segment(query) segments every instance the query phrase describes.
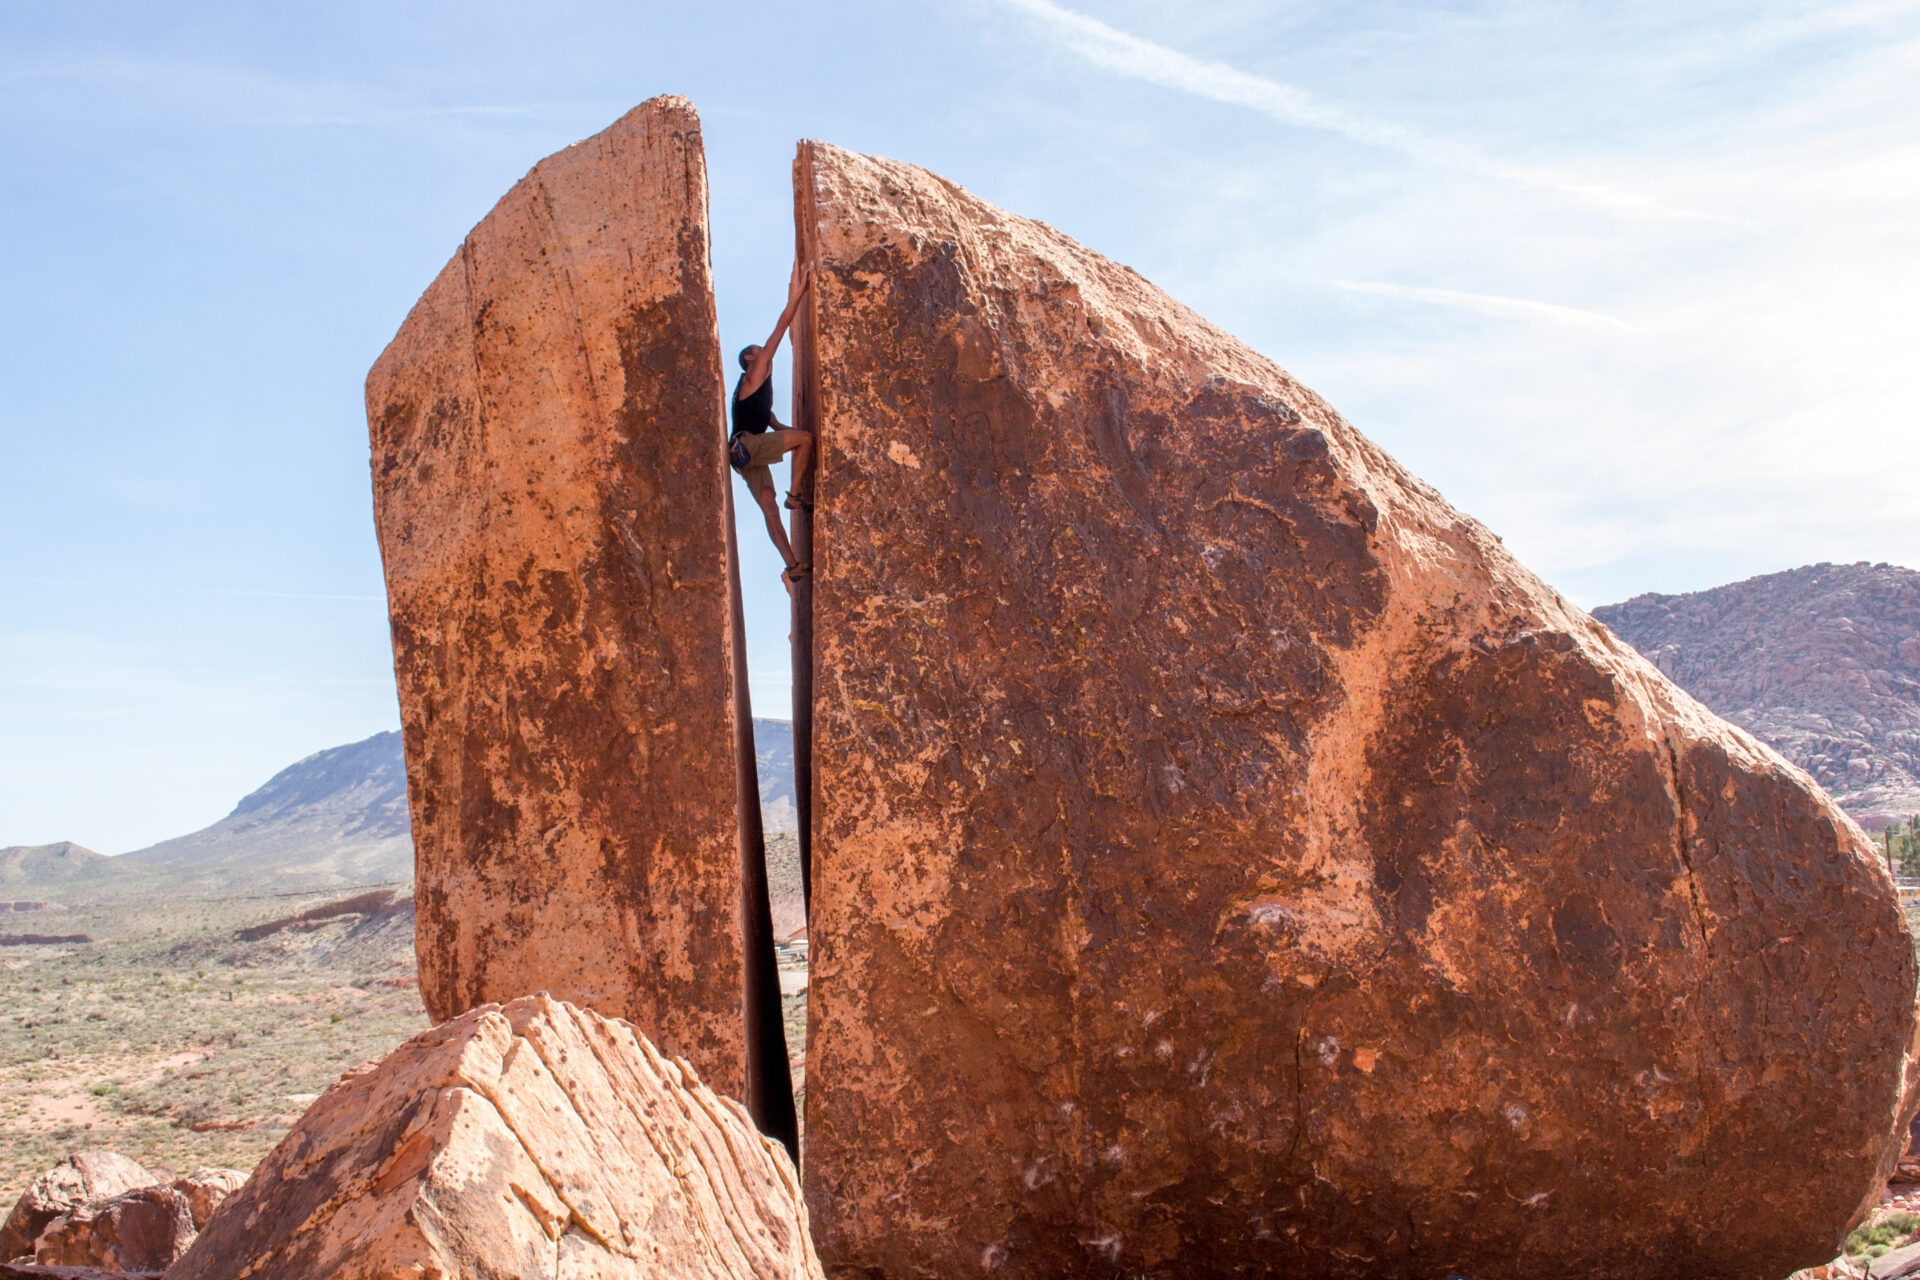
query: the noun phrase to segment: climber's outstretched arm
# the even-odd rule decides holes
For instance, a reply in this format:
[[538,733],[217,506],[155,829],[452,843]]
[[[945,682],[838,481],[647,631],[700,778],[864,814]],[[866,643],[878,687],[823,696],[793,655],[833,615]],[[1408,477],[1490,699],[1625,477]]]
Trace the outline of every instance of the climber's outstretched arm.
[[789,299],[766,343],[755,349],[745,374],[736,391],[736,398],[744,398],[759,388],[770,375],[773,359],[810,284],[811,265],[796,262],[790,280]]

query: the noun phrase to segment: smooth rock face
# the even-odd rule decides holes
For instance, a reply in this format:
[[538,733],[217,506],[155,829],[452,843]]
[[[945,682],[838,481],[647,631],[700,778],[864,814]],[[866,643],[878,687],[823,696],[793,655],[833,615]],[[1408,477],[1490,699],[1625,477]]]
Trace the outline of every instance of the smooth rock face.
[[724,396],[710,283],[704,160],[698,119],[684,99],[659,98],[535,167],[479,224],[412,311],[366,382],[376,518],[386,571],[416,851],[419,956],[424,1000],[434,1018],[541,990],[631,1021],[729,1095],[743,1092],[739,865],[720,417]]
[[39,1234],[55,1219],[96,1200],[104,1200],[157,1181],[152,1173],[136,1162],[112,1151],[83,1151],[69,1157],[30,1184],[0,1228],[0,1262],[33,1255]]
[[827,1268],[860,1275],[1514,1277],[1775,1277],[1826,1258],[1893,1162],[1914,1019],[1915,961],[1887,876],[1856,828],[1793,767],[1683,694],[1284,372],[1119,266],[921,170],[812,144],[798,166],[802,234],[818,263],[811,307],[822,437],[814,537],[815,826],[806,1184]]
[[151,1185],[130,1190],[106,1200],[93,1200],[52,1221],[43,1232],[36,1248],[36,1261],[44,1265],[93,1267],[122,1271],[163,1270],[185,1254],[197,1234],[188,1197],[168,1186]]
[[757,1134],[741,1105],[716,1095],[683,1063],[664,1058],[628,1024],[543,997],[528,997],[502,1007],[488,1006],[415,1037],[379,1063],[350,1073],[328,1090],[215,1216],[168,1280],[292,1280],[318,1276],[355,1280],[401,1275],[463,1277],[754,1277],[771,1280],[819,1277],[796,1175],[782,1148]]

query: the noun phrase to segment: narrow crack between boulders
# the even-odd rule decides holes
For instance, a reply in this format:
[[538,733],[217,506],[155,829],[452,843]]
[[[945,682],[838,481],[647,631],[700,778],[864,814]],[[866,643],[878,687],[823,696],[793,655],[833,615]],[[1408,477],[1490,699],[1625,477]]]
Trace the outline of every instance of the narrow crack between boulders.
[[747,660],[736,528],[729,472],[723,479],[723,520],[727,569],[731,679],[734,704],[734,749],[736,761],[736,824],[740,881],[739,920],[741,944],[743,1029],[746,1106],[760,1131],[782,1143],[797,1166],[800,1157],[798,1126],[792,1090],[791,1065],[787,1051],[772,920]]
[[[813,565],[811,572],[793,584],[792,598],[791,661],[793,759],[803,908],[811,925],[813,757],[812,745],[813,633],[813,587],[821,567],[814,564],[813,511],[797,506],[792,513],[789,538],[796,561]],[[818,480],[825,458],[818,407],[814,340],[820,289],[811,288],[792,325],[792,400],[790,411],[794,427],[814,434],[809,476],[791,476],[793,491],[819,498]],[[794,169],[796,260],[803,268],[818,267],[817,216],[814,204],[813,144],[802,140],[798,147]],[[813,955],[809,932],[809,960]]]
[[[1698,1023],[1702,1041],[1712,1041],[1712,1029],[1707,1020],[1710,1016],[1705,1003],[1705,986],[1711,959],[1711,945],[1698,878],[1688,834],[1689,816],[1688,796],[1677,745],[1669,738],[1664,741],[1675,806],[1675,843],[1677,855],[1685,870],[1691,911],[1702,945],[1701,959],[1694,983],[1693,1013]],[[1713,1115],[1705,1084],[1706,1067],[1703,1059],[1708,1045],[1702,1042],[1695,1048],[1695,1092],[1701,1105],[1703,1137],[1701,1157],[1703,1162],[1709,1161],[1713,1124]]]
[[[792,583],[791,632],[792,751],[798,851],[804,922],[809,945],[808,984],[800,996],[808,1015],[807,1046],[812,1045],[811,1018],[812,962],[815,956],[810,928],[813,878],[813,587],[821,567],[815,563],[812,509],[797,505],[792,511],[788,538],[796,562],[812,565],[811,572]],[[815,337],[820,289],[811,288],[792,325],[792,386],[790,412],[793,427],[813,433],[809,475],[790,475],[791,492],[819,498],[818,478],[825,459],[815,374]],[[811,143],[800,142],[794,166],[795,258],[805,268],[815,267],[818,259]],[[790,1147],[798,1171],[801,1157],[797,1139]],[[808,1074],[811,1065],[803,1048],[802,1071]],[[777,1010],[779,1000],[777,972],[774,998]],[[777,1024],[776,1032],[784,1037],[784,1024]]]
[[[739,849],[744,1041],[746,1061],[746,1105],[759,1130],[784,1144],[797,1170],[801,1157],[798,1116],[793,1093],[792,1064],[788,1053],[773,929],[748,672],[736,522],[730,473],[724,483],[724,517],[730,616],[732,684],[735,707],[736,815]],[[791,583],[792,743],[803,909],[810,920],[812,873],[812,575]],[[791,329],[793,386],[790,414],[794,427],[817,433],[811,466],[816,475],[820,464],[812,344],[815,292],[795,316]],[[795,165],[796,260],[809,263],[814,260],[811,146],[802,142]],[[812,517],[803,507],[791,510],[789,539],[796,562],[812,561]],[[813,493],[813,475],[790,477],[793,493]]]

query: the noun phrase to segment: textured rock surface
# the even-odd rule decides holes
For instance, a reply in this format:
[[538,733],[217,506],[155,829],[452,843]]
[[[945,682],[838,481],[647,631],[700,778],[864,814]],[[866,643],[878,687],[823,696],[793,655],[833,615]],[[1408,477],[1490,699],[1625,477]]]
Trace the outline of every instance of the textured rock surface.
[[1812,565],[1682,596],[1649,594],[1595,610],[1595,615],[1711,709],[1763,739],[1813,776],[1849,811],[1864,819],[1906,819],[1920,812],[1920,572],[1885,564]]
[[697,117],[682,99],[647,102],[608,129],[541,162],[475,229],[414,309],[367,379],[376,517],[387,577],[415,844],[422,993],[434,1018],[540,990],[631,1020],[727,1094],[743,1093],[739,879],[720,414],[724,395],[709,277],[704,159]]
[[203,1229],[214,1211],[230,1195],[246,1182],[248,1175],[242,1171],[228,1168],[206,1167],[175,1180],[169,1185],[187,1199],[193,1226],[196,1231]]
[[226,1280],[231,1276],[364,1278],[421,1274],[457,1277],[754,1277],[789,1280],[818,1276],[796,1176],[782,1148],[758,1134],[739,1105],[710,1091],[686,1065],[663,1058],[630,1026],[541,996],[472,1012],[412,1039],[381,1062],[348,1074],[319,1099],[240,1191],[228,1199],[169,1280]]
[[44,1230],[35,1250],[35,1260],[44,1265],[88,1266],[121,1271],[162,1270],[181,1258],[195,1238],[194,1219],[187,1196],[169,1186],[151,1185],[130,1190],[104,1200],[93,1200],[52,1221]]
[[94,1200],[103,1200],[158,1181],[153,1174],[135,1161],[110,1151],[84,1151],[68,1157],[48,1172],[33,1181],[18,1200],[0,1230],[0,1262],[32,1255],[38,1235],[55,1219]]
[[815,837],[806,1180],[815,1233],[829,1270],[895,1276],[1163,1275],[1773,1277],[1826,1258],[1892,1164],[1914,1017],[1915,962],[1884,869],[1852,824],[1795,769],[1694,702],[1276,367],[1115,264],[918,169],[818,146],[801,151],[800,226],[818,265],[811,306],[823,455],[815,530]]

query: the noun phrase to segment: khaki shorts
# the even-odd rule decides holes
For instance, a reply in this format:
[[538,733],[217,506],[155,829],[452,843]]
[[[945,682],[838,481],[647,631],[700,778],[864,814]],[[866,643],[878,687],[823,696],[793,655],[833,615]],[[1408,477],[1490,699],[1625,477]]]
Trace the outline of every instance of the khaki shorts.
[[761,433],[742,434],[735,438],[746,446],[749,457],[749,466],[741,473],[751,492],[758,498],[762,492],[771,495],[776,491],[770,468],[785,456],[786,449],[773,431]]

